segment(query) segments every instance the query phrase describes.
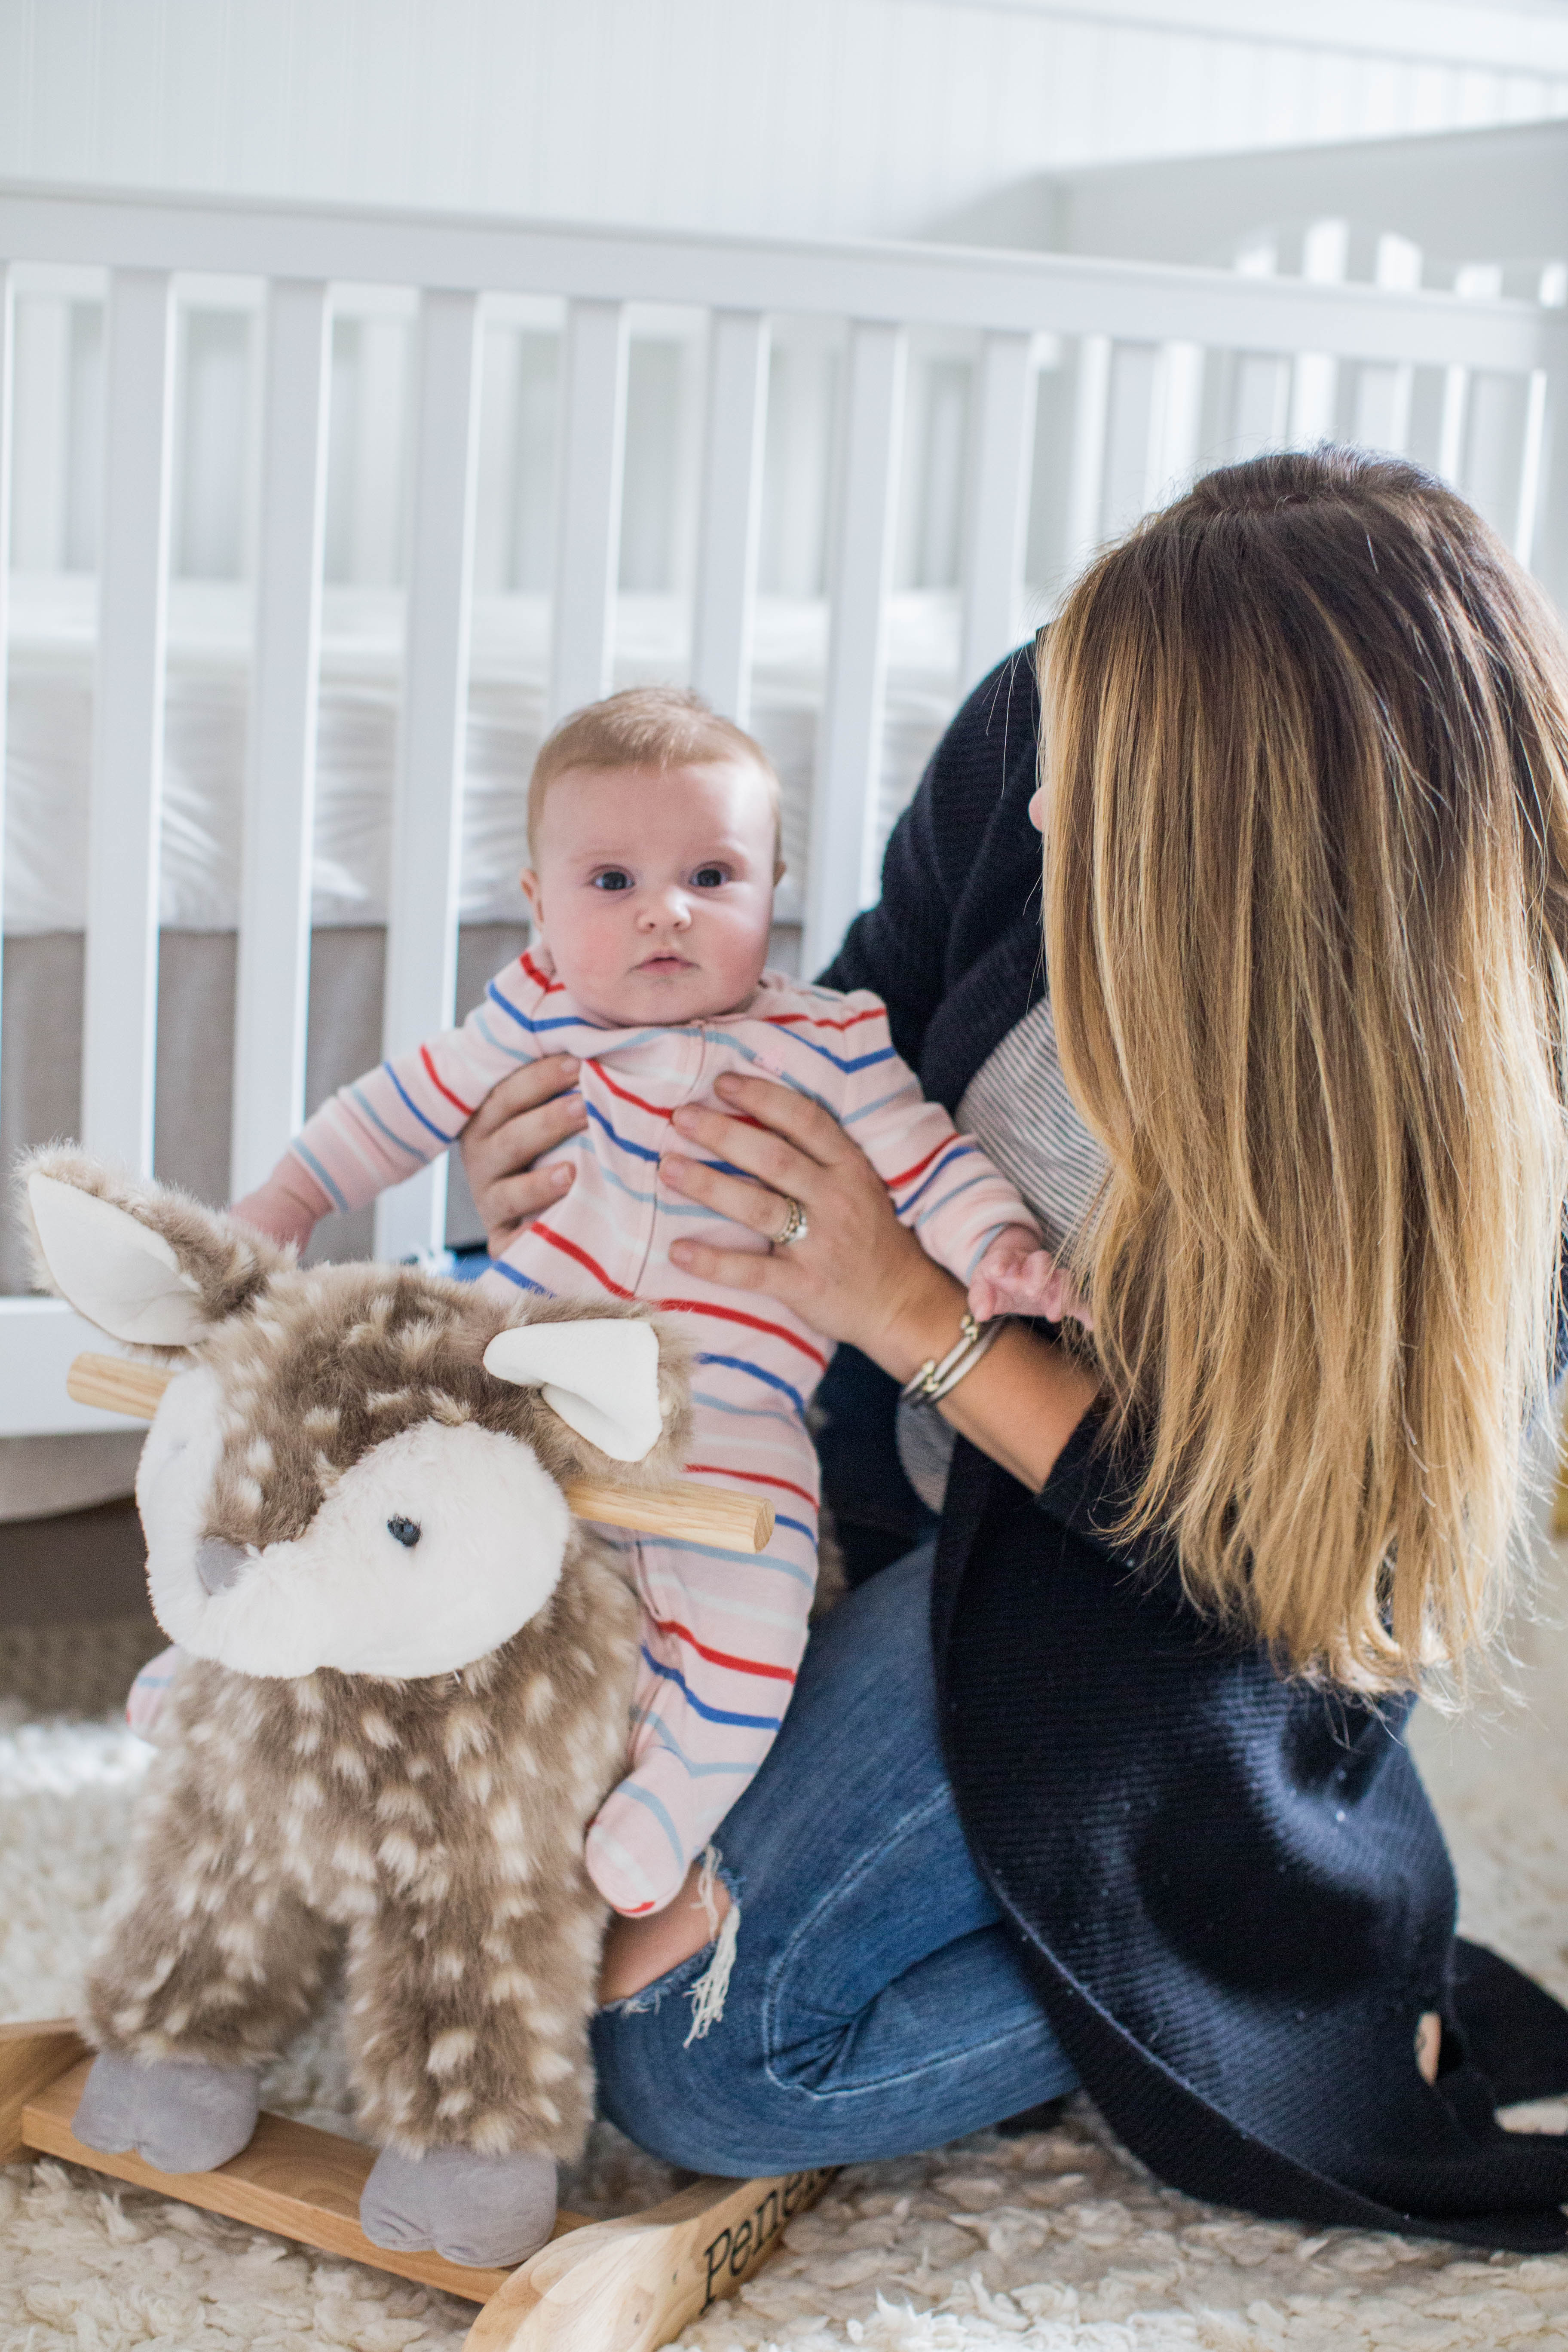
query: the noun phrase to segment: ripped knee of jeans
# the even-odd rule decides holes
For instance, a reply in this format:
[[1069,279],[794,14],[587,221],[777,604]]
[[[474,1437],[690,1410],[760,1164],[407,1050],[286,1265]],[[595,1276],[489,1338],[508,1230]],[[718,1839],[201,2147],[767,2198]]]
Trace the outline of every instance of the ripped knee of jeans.
[[[711,1841],[704,1850],[697,1893],[713,1933],[710,1959],[705,1971],[689,1989],[693,2017],[682,2048],[706,2037],[711,2027],[722,2021],[740,1932],[742,1907],[733,1877],[723,1870],[722,1858]],[[730,1899],[721,1924],[718,1913],[717,1886],[721,1882]]]
[[[711,1842],[703,1852],[695,1900],[706,1913],[710,1934],[705,1944],[634,1993],[601,2005],[600,2015],[621,2018],[658,2013],[667,1999],[684,1993],[692,2004],[691,2024],[681,2047],[689,2048],[722,2021],[739,1937],[742,1908],[739,1882]],[[730,1899],[721,1921],[717,1900],[720,1885]]]

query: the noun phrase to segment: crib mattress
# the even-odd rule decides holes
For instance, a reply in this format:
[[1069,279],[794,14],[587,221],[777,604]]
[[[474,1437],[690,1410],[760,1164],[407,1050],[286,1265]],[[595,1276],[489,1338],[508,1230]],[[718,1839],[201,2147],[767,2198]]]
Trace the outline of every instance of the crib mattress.
[[[12,936],[79,930],[84,921],[97,582],[83,574],[14,576],[9,651],[4,924]],[[163,928],[201,931],[233,929],[237,919],[251,640],[251,592],[239,583],[177,581],[170,594],[161,908]],[[312,915],[315,926],[380,924],[385,917],[404,623],[400,591],[329,588],[323,607]],[[524,914],[516,877],[526,858],[524,787],[542,736],[549,653],[549,602],[544,598],[509,594],[475,600],[459,907],[465,923],[514,922]],[[829,611],[822,600],[759,600],[751,723],[781,772],[785,865],[780,919],[795,919],[805,865],[811,782],[826,660]],[[955,700],[958,611],[952,593],[919,591],[891,600],[886,733],[879,796],[879,831],[884,835],[910,794]],[[617,604],[616,684],[675,681],[688,675],[689,613],[684,597],[627,594]]]

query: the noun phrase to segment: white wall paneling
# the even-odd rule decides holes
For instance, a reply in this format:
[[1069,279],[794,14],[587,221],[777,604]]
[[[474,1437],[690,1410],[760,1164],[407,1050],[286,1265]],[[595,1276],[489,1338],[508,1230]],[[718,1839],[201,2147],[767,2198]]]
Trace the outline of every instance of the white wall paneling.
[[812,972],[834,951],[850,919],[874,894],[873,850],[881,764],[888,592],[892,562],[906,361],[905,333],[896,326],[858,320],[850,331],[844,408],[843,458],[828,665],[814,789],[803,968]]
[[569,305],[564,345],[550,710],[551,722],[608,691],[613,655],[614,604],[618,574],[626,398],[627,334],[624,303],[594,299]]
[[230,1184],[236,1196],[252,1191],[267,1175],[303,1118],[323,525],[325,499],[330,320],[327,289],[318,282],[281,280],[271,285],[268,305],[262,491],[237,969]]
[[82,1134],[88,1149],[151,1173],[153,1154],[159,863],[174,349],[172,284],[169,272],[132,267],[115,270],[109,294],[105,495],[94,726],[94,759],[88,861]]
[[966,507],[959,685],[966,692],[1017,642],[1033,458],[1037,383],[1032,336],[994,332],[983,339],[971,424],[971,475]]
[[1027,175],[1077,163],[1408,132],[1563,113],[1568,101],[1568,30],[1560,9],[1422,0],[400,0],[396,7],[306,0],[15,0],[0,13],[0,172],[46,180],[501,214],[712,227],[757,236],[916,236]]
[[[438,289],[425,293],[420,314],[415,484],[400,755],[394,810],[393,854],[384,999],[384,1052],[391,1057],[452,1024],[456,979],[459,844],[467,711],[474,500],[479,384],[479,301],[470,292]],[[444,1236],[447,1169],[444,1155],[377,1201],[375,1224],[377,1255],[399,1259],[439,1245]],[[453,1130],[463,1122],[454,1107]]]
[[756,312],[722,310],[711,319],[706,427],[706,461],[703,476],[693,619],[692,684],[720,710],[745,727],[749,709],[751,657],[761,524],[770,341],[767,321]]

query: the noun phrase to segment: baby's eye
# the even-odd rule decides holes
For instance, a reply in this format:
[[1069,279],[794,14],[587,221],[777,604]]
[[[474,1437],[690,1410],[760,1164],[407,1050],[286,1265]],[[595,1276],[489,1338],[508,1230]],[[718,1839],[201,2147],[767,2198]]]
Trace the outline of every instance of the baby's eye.
[[386,1524],[388,1531],[398,1543],[407,1549],[412,1549],[419,1542],[422,1531],[420,1525],[399,1514],[390,1518]]
[[633,880],[629,874],[623,869],[611,869],[599,871],[592,877],[592,887],[600,890],[616,892],[630,889],[633,886]]
[[722,887],[731,878],[727,869],[716,865],[709,865],[698,868],[692,877],[692,886],[700,889],[711,889]]

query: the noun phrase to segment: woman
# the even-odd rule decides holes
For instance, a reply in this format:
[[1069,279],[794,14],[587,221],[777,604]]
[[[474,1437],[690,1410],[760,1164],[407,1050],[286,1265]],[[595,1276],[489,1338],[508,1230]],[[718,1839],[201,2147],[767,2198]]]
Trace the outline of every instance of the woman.
[[[1479,1644],[1495,1622],[1519,1492],[1521,1438],[1551,1381],[1568,1145],[1568,675],[1555,625],[1500,544],[1452,493],[1405,465],[1329,451],[1265,458],[1211,476],[1090,568],[1043,646],[1044,723],[1026,660],[1005,663],[960,712],[889,848],[882,902],[854,925],[827,978],[888,1000],[897,1045],[1072,1248],[1094,1307],[1093,1351],[1011,1326],[935,1408],[958,1438],[937,1538],[860,1587],[816,1633],[778,1744],[721,1832],[726,1885],[744,1910],[722,2021],[697,2039],[685,1999],[710,1966],[710,1921],[689,1903],[613,1933],[596,2040],[604,2107],[645,2146],[704,2170],[769,2171],[913,2150],[1083,2084],[1136,2154],[1187,2192],[1310,2222],[1404,2228],[1492,2246],[1563,2244],[1568,2139],[1503,2134],[1493,2105],[1568,2088],[1568,2015],[1504,1963],[1455,1940],[1453,1874],[1401,1735],[1414,1690]],[[799,1097],[742,1080],[720,1112],[679,1113],[663,1181],[771,1237],[804,1205],[806,1239],[762,1257],[686,1244],[692,1268],[779,1297],[900,1385],[953,1348],[963,1300],[901,1229],[854,1142]],[[469,1139],[476,1193],[497,1224],[536,1205],[520,1165],[574,1114],[513,1097]]]

